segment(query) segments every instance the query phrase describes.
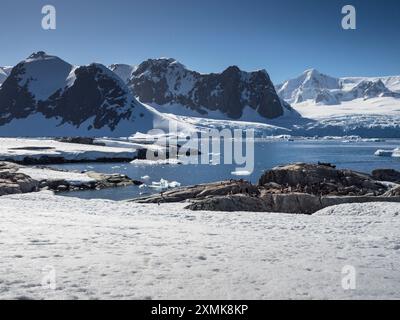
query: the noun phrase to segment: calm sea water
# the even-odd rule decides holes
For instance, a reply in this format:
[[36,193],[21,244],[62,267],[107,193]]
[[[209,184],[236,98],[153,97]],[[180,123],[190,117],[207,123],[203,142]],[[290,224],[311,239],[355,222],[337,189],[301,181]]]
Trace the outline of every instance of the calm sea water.
[[[400,140],[388,140],[384,142],[357,142],[300,140],[302,141],[278,141],[256,142],[255,147],[255,168],[253,173],[248,176],[238,177],[231,174],[237,169],[237,165],[142,165],[125,163],[101,164],[97,163],[89,164],[68,164],[53,166],[58,168],[83,171],[90,170],[105,173],[122,173],[134,179],[142,180],[141,177],[146,176],[151,177],[146,183],[158,182],[162,179],[179,182],[183,186],[216,181],[243,178],[255,183],[264,171],[280,165],[296,162],[306,162],[315,163],[319,161],[333,163],[339,168],[347,168],[368,173],[377,168],[391,168],[400,170],[400,158],[380,157],[374,156],[374,152],[378,149],[394,149],[400,145]],[[120,200],[129,199],[148,194],[160,192],[151,188],[140,188],[136,186],[131,186],[124,188],[116,188],[97,191],[87,191],[67,193],[62,195],[90,199],[103,199]]]

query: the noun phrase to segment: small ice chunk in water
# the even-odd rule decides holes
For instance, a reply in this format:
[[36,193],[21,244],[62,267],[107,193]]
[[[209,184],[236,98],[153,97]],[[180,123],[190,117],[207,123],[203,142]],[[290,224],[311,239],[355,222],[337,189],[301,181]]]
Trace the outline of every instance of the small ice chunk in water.
[[231,172],[232,175],[239,176],[247,176],[251,175],[251,172],[247,170],[239,170]]
[[181,186],[181,184],[179,182],[175,181],[170,182],[164,179],[162,179],[158,182],[153,182],[151,183],[153,184],[148,187],[161,190],[165,190],[171,188],[176,188]]

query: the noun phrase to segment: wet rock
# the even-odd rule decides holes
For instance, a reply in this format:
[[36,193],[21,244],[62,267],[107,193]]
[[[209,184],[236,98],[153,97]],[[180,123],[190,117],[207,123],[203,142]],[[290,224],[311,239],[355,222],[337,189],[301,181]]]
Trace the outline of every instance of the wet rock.
[[400,183],[400,172],[393,169],[377,169],[372,172],[372,176],[375,180],[382,181],[386,181],[391,182]]

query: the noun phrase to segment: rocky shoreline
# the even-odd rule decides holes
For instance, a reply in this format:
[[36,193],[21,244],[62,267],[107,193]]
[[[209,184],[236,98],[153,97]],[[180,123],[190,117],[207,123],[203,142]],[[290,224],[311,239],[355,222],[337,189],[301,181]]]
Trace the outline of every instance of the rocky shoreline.
[[[277,167],[267,171],[261,176],[257,186],[243,180],[236,180],[224,181],[187,187],[171,190],[160,194],[132,200],[139,203],[151,203],[190,202],[186,209],[195,210],[218,211],[227,211],[274,212],[287,213],[312,214],[319,210],[330,206],[347,203],[382,202],[400,202],[400,172],[383,169],[374,171],[373,176],[349,170],[343,170],[337,169],[329,164],[313,164],[298,163],[289,165]],[[386,178],[386,181],[378,181],[374,177]]]
[[[345,169],[336,169],[333,165],[320,163],[316,164],[297,163],[288,165],[276,167],[265,172],[259,179],[258,184],[253,184],[242,179],[216,182],[173,189],[157,194],[135,199],[129,201],[140,203],[150,203],[154,204],[188,202],[185,208],[195,211],[218,211],[233,212],[238,211],[261,212],[273,212],[297,214],[312,214],[324,208],[336,205],[350,203],[381,202],[400,202],[400,172],[392,169],[378,169],[373,171],[371,175]],[[0,195],[27,193],[48,190],[58,193],[71,191],[94,190],[135,185],[143,185],[141,181],[135,180],[121,174],[106,174],[95,172],[81,172],[67,171],[40,166],[29,167],[9,162],[0,162]]]
[[94,172],[86,172],[82,173],[60,170],[41,166],[31,167],[22,166],[18,164],[6,162],[0,162],[0,196],[14,194],[27,193],[48,190],[58,193],[59,192],[90,190],[99,190],[107,188],[122,187],[133,185],[139,185],[144,184],[140,181],[131,179],[125,175],[119,174],[106,174]]

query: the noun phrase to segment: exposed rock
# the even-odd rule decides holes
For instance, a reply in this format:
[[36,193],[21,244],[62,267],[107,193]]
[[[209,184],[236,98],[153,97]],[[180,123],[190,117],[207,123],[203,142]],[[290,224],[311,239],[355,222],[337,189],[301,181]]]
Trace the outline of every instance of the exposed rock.
[[220,111],[231,119],[239,119],[243,116],[246,106],[261,118],[272,119],[282,116],[286,113],[298,114],[286,103],[279,98],[267,72],[263,70],[252,72],[244,72],[236,66],[229,67],[221,73],[203,74],[189,70],[173,59],[150,59],[140,64],[130,75],[129,85],[143,103],[154,103],[160,106],[165,106],[167,111],[170,105],[178,104],[205,117],[212,111]]
[[241,180],[237,181],[233,180],[200,185],[171,190],[161,194],[133,200],[142,203],[182,202],[187,201],[193,202],[186,208],[193,210],[228,211],[273,212],[310,214],[329,206],[346,203],[377,202],[400,202],[400,188],[393,189],[372,179],[369,175],[347,170],[338,170],[332,165],[323,163],[315,164],[299,163],[275,168],[266,172],[260,179],[259,185],[255,186],[248,182]]
[[259,194],[257,187],[246,181],[240,180],[233,180],[229,181],[225,181],[198,185],[176,189],[170,190],[160,194],[153,195],[146,197],[133,200],[140,203],[153,203],[176,202],[180,202],[191,199],[203,199],[211,197],[240,194],[245,194],[251,196],[258,196]]
[[293,194],[267,194],[261,197],[251,197],[244,195],[223,196],[204,199],[193,203],[186,207],[186,209],[194,210],[215,211],[224,211],[231,212],[238,211],[261,212],[272,212],[296,214],[312,214],[326,207],[340,204],[349,203],[380,202],[400,202],[400,196],[391,198],[367,196],[345,197],[323,196],[323,197],[307,194],[291,193]]
[[37,191],[39,187],[39,182],[24,174],[16,172],[18,167],[12,164],[4,163],[0,163],[0,196],[4,195],[11,194],[27,193]]
[[256,197],[251,197],[244,195],[232,195],[228,196],[220,196],[196,201],[185,208],[190,210],[199,211],[219,211],[232,212],[241,211],[262,212],[266,212],[270,211],[270,207],[267,202],[260,198]]
[[[264,173],[259,180],[259,186],[269,189],[271,183],[275,183],[281,186],[280,193],[290,193],[294,192],[311,194],[316,195],[338,195],[343,196],[347,195],[356,196],[371,194],[376,196],[384,194],[388,189],[388,187],[378,182],[368,175],[349,170],[340,170],[328,165],[320,164],[313,164],[298,163],[289,165],[277,167]],[[272,193],[276,193],[276,190],[271,190]]]
[[105,146],[105,144],[104,143],[96,142],[94,138],[88,137],[63,137],[59,138],[55,138],[55,140],[60,142],[67,143],[83,144],[90,145],[94,145]]
[[143,184],[143,182],[132,179],[125,175],[121,174],[108,174],[93,172],[86,172],[87,176],[95,180],[92,182],[84,182],[77,184],[76,183],[72,184],[65,180],[49,179],[50,180],[41,181],[40,188],[50,190],[57,192],[75,191],[82,190],[99,190],[109,188],[120,187],[124,187],[132,185],[139,185]]
[[[35,192],[41,190],[50,190],[56,192],[60,192],[84,190],[97,190],[116,187],[123,187],[131,185],[139,185],[144,184],[140,181],[134,180],[122,174],[106,174],[94,172],[86,172],[87,176],[93,179],[93,181],[86,182],[84,181],[71,183],[64,179],[49,179],[38,181],[33,179],[27,175],[19,172],[18,170],[24,166],[7,162],[0,162],[0,195]],[[37,167],[38,170],[44,169],[53,171],[56,173],[64,170],[42,167]]]
[[[133,134],[137,131],[145,132],[152,129],[154,114],[147,109],[137,101],[128,87],[120,78],[103,65],[95,63],[89,65],[76,67],[57,57],[49,55],[44,52],[39,52],[33,54],[15,66],[8,77],[0,87],[0,127],[18,120],[29,119],[34,116],[43,118],[44,126],[37,129],[35,133],[40,136],[58,136],[66,131],[60,128],[67,124],[70,132],[81,132],[86,131],[89,136],[95,136],[104,130],[111,135],[121,136]],[[123,122],[129,129],[125,131],[118,130]],[[21,136],[24,131],[17,130],[10,135]],[[51,120],[46,127],[46,119]],[[30,134],[28,129],[25,134]]]
[[400,183],[400,172],[393,169],[377,169],[372,172],[372,176],[375,180],[382,181],[386,181],[391,182]]
[[[94,172],[87,172],[87,175],[91,178],[95,179],[96,181],[95,185],[93,187],[95,189],[101,189],[117,187],[123,187],[133,185],[141,185],[144,183],[143,182],[135,180],[132,179],[125,175],[121,174],[106,174]],[[90,187],[92,190],[92,185]]]

